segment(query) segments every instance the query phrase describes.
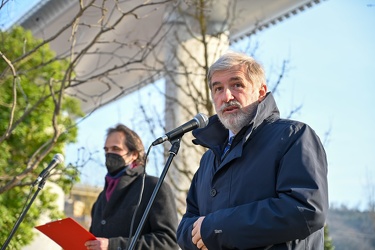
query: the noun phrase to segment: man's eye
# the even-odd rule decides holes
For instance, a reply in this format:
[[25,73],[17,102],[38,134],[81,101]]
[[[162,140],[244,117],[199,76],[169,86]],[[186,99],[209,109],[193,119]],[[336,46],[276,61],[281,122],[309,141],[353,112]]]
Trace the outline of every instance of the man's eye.
[[214,90],[215,94],[216,92],[220,92],[223,88],[221,87],[218,87],[214,88]]
[[242,88],[244,86],[240,83],[236,83],[235,85],[234,83],[234,87],[238,89],[238,88]]

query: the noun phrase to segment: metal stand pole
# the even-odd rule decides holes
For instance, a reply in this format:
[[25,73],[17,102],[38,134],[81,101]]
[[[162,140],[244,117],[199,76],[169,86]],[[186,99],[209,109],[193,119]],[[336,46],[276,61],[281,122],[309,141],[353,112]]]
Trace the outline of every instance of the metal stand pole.
[[2,247],[1,250],[5,250],[8,245],[10,242],[16,231],[23,220],[26,214],[37,196],[40,191],[41,190],[43,189],[46,179],[47,178],[43,178],[39,183],[37,191],[34,194],[32,198],[17,220],[10,234],[5,242]]
[[171,163],[172,163],[173,159],[177,154],[180,147],[180,141],[181,137],[171,142],[172,144],[171,148],[169,151],[170,154],[163,170],[155,187],[147,206],[144,212],[139,225],[134,235],[131,240],[129,245],[128,250],[133,250],[138,239],[142,229],[143,229],[144,224],[152,205],[159,190],[164,180]]

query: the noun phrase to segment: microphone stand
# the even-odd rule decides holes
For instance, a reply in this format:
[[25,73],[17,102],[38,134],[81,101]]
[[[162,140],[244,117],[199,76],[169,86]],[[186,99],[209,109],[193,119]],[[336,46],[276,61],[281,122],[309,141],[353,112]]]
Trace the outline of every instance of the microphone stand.
[[163,170],[156,185],[144,212],[140,222],[134,235],[131,240],[129,245],[128,250],[133,250],[138,239],[141,231],[143,228],[144,224],[152,205],[159,190],[164,180],[171,163],[172,163],[173,159],[177,154],[180,147],[180,141],[182,136],[170,142],[172,145],[169,151],[170,154]]
[[[16,231],[23,220],[26,214],[37,196],[40,191],[41,190],[42,190],[45,184],[47,175],[45,178],[42,178],[39,183],[37,191],[34,194],[32,198],[17,220],[11,232],[6,241],[3,245],[1,249],[1,250],[5,250],[6,248],[10,242]],[[33,183],[33,186],[37,183],[38,179],[37,181]]]

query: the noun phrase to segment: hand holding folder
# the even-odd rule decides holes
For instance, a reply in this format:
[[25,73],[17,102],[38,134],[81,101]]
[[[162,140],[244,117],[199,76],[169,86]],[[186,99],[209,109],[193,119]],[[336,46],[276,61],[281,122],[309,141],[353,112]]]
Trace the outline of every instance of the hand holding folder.
[[71,218],[66,218],[64,219],[55,221],[47,223],[43,225],[38,226],[34,227],[43,233],[59,245],[65,250],[86,250],[85,242],[89,240],[94,240],[97,238],[73,219]]

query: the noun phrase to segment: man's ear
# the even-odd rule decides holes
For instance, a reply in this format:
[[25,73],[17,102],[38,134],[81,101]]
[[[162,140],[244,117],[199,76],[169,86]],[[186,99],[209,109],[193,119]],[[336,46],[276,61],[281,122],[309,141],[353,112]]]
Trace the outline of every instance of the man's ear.
[[131,153],[131,158],[132,162],[135,161],[138,157],[138,152],[134,151]]
[[262,100],[266,97],[267,91],[267,86],[266,84],[262,84],[259,90],[259,93],[258,102],[264,101]]

